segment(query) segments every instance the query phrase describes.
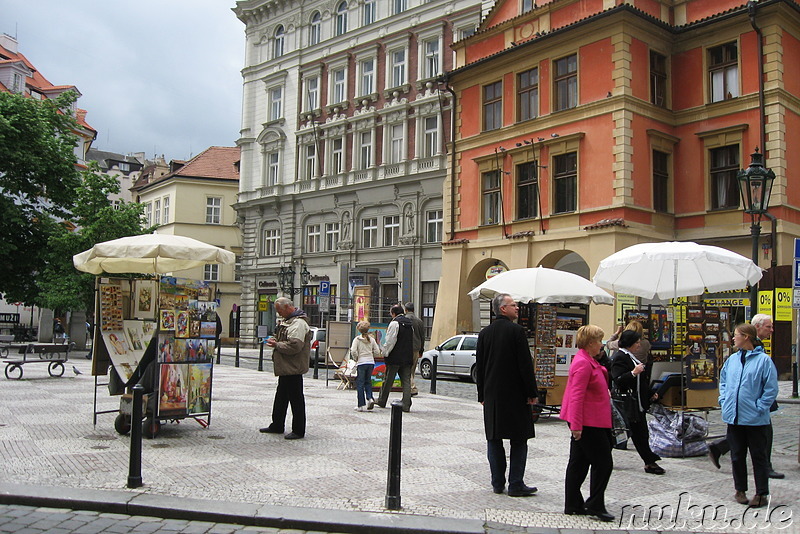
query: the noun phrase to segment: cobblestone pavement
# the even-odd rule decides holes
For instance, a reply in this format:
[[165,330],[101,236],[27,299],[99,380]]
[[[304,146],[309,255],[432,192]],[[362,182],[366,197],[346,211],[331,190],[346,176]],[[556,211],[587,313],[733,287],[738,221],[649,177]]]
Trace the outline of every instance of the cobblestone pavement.
[[[355,392],[336,390],[337,382],[305,377],[308,429],[304,440],[286,441],[279,435],[260,434],[257,429],[267,424],[277,379],[270,373],[226,365],[215,366],[211,424],[207,429],[189,419],[165,424],[158,438],[143,442],[142,472],[143,488],[126,489],[130,439],[113,431],[114,414],[99,415],[97,426],[92,426],[94,379],[89,374],[90,362],[78,357],[68,363],[65,377],[49,378],[45,366],[26,367],[24,380],[0,380],[0,502],[10,503],[9,496],[28,488],[42,488],[45,493],[66,497],[87,490],[107,492],[117,500],[165,502],[169,499],[197,500],[197,507],[234,509],[238,506],[258,505],[262,514],[315,513],[322,519],[355,516],[355,522],[394,525],[403,520],[419,519],[427,532],[441,520],[439,531],[466,531],[478,524],[481,532],[568,532],[600,529],[738,532],[755,528],[761,531],[800,532],[797,481],[800,475],[797,454],[800,405],[784,403],[773,416],[775,429],[774,466],[788,477],[771,482],[772,503],[768,510],[749,510],[732,502],[733,487],[729,460],[717,471],[705,457],[663,460],[666,476],[646,475],[635,451],[614,451],[615,470],[607,492],[607,506],[619,521],[606,525],[585,517],[563,515],[563,480],[568,452],[568,435],[565,425],[554,417],[542,419],[537,426],[537,438],[530,440],[526,482],[539,487],[539,495],[522,500],[491,493],[479,403],[424,392],[415,398],[411,413],[403,414],[401,511],[387,511],[384,506],[390,410],[355,413]],[[97,410],[116,410],[120,402],[102,387],[97,389]],[[710,412],[711,434],[723,433],[717,412]],[[791,383],[781,383],[781,397],[789,397]],[[664,510],[662,520],[646,512]],[[73,363],[82,375],[70,373]]]

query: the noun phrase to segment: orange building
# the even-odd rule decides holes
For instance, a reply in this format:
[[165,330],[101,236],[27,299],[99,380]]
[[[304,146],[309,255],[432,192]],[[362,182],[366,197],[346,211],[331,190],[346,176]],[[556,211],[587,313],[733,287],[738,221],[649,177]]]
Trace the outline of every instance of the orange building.
[[[764,219],[759,265],[791,265],[800,217],[800,187],[789,188],[790,171],[800,163],[800,139],[791,134],[800,128],[800,79],[791,73],[800,63],[800,6],[795,0],[769,0],[747,4],[741,1],[665,0],[500,0],[485,18],[476,34],[453,45],[457,67],[447,79],[456,94],[455,165],[444,185],[445,225],[442,272],[459,275],[442,277],[432,340],[440,341],[459,331],[480,329],[480,308],[466,293],[484,280],[488,268],[497,264],[512,269],[539,265],[571,271],[590,279],[602,258],[637,242],[687,240],[720,246],[751,257],[750,216],[743,213],[736,175],[749,165],[755,146],[766,153],[766,166],[776,173],[769,211],[775,220]],[[590,320],[610,332],[615,321],[612,307],[593,307]],[[785,361],[778,370],[787,371],[791,322],[776,325],[787,332]]]

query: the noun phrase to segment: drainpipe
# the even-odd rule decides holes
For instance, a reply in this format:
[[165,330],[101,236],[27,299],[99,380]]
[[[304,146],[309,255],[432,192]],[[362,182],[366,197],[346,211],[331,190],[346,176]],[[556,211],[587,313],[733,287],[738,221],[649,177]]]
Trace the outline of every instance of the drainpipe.
[[449,241],[455,238],[455,192],[456,144],[455,134],[456,128],[456,94],[452,87],[448,84],[449,73],[445,73],[439,80],[444,86],[451,96],[451,151],[450,188],[450,218]]
[[761,30],[756,24],[755,17],[756,17],[757,1],[749,0],[747,6],[750,23],[757,35],[758,39],[758,47],[759,77],[759,100],[760,122],[760,144],[762,152],[766,157],[767,149],[765,145],[765,124],[766,120],[765,116],[764,93],[764,70],[763,47],[763,34]]

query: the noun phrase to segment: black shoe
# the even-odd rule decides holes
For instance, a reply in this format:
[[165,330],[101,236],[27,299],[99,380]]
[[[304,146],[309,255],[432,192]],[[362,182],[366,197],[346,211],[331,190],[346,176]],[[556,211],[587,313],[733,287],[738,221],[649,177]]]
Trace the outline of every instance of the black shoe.
[[534,495],[538,491],[538,487],[531,487],[523,485],[522,487],[514,489],[508,488],[508,495],[512,497],[525,497]]
[[773,470],[769,470],[768,477],[772,479],[783,479],[785,478],[785,474],[777,472]]
[[708,456],[713,465],[718,469],[720,469],[720,465],[719,460],[721,453],[716,445],[712,444],[708,446]]
[[293,432],[289,432],[291,433],[285,435],[284,438],[287,440],[294,440],[301,439],[305,436],[297,434]]
[[564,513],[566,515],[586,515],[589,513],[584,509],[579,509],[577,510],[565,510]]
[[665,474],[665,470],[656,464],[655,463],[653,464],[647,465],[643,468],[646,473],[658,475],[663,475]]
[[599,520],[605,522],[610,522],[614,521],[615,517],[607,512],[595,512],[587,511],[586,514]]
[[410,396],[414,397],[412,396],[417,396],[418,394],[418,392],[412,392],[411,391]]
[[262,428],[259,431],[262,433],[264,433],[283,434],[284,430],[275,428],[270,425],[270,426]]
[[494,487],[493,488],[493,492],[496,494],[502,494],[504,491],[504,487],[498,487],[500,488]]

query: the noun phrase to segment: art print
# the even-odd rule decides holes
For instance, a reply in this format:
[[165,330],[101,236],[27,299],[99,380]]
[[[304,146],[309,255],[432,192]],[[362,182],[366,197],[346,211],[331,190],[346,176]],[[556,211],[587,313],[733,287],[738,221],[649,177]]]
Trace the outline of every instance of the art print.
[[158,337],[158,354],[157,358],[159,363],[170,363],[174,361],[174,344],[175,342],[173,333],[161,333]]
[[130,350],[123,330],[107,331],[102,332],[102,336],[112,363],[120,378],[126,383],[130,380],[134,372],[138,366],[139,360],[135,352]]
[[200,329],[199,336],[208,339],[212,339],[216,337],[216,321],[200,321]]
[[185,416],[187,412],[188,386],[187,365],[175,364],[164,364],[160,366],[160,380],[158,394],[158,415],[162,417],[167,416]]
[[189,364],[188,414],[193,415],[206,414],[210,412],[211,396],[212,374],[213,368],[211,363],[203,363],[201,364]]
[[128,346],[129,351],[133,354],[137,361],[141,360],[148,345],[150,340],[150,338],[145,337],[143,330],[143,322],[134,320],[124,320],[123,323],[125,336]]
[[189,337],[189,313],[186,311],[178,311],[175,317],[175,329],[177,338],[185,338]]
[[160,314],[160,327],[161,331],[171,331],[175,329],[175,311],[171,309],[161,309]]
[[134,317],[139,319],[150,320],[156,319],[157,285],[155,281],[143,280],[139,280],[135,282],[134,297]]

